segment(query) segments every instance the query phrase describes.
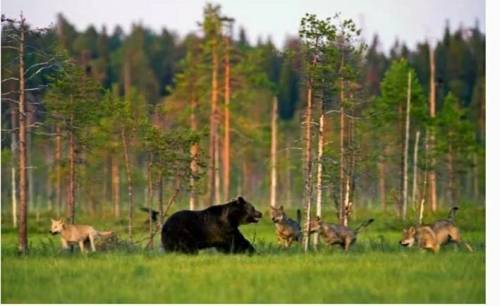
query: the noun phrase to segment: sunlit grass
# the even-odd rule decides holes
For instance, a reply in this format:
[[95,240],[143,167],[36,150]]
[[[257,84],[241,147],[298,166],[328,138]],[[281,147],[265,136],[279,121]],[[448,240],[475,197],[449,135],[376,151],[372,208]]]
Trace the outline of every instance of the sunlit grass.
[[[446,247],[437,255],[415,249],[401,249],[397,243],[403,223],[379,212],[359,211],[353,225],[372,215],[377,221],[360,235],[358,241],[348,254],[339,249],[323,246],[305,255],[298,244],[287,250],[280,249],[277,245],[273,226],[267,218],[257,225],[248,225],[241,228],[247,238],[255,244],[258,254],[253,256],[239,255],[223,255],[208,249],[197,256],[165,254],[159,250],[158,239],[154,250],[145,252],[140,244],[136,249],[81,255],[78,250],[73,253],[61,250],[59,238],[48,235],[48,216],[43,217],[43,223],[31,222],[31,251],[28,257],[17,257],[16,252],[16,234],[5,221],[2,227],[2,302],[61,303],[160,303],[183,302],[204,303],[227,302],[270,303],[275,302],[306,303],[485,303],[484,209],[471,208],[460,210],[457,221],[465,238],[473,245],[475,252],[471,254],[460,248]],[[90,223],[101,229],[114,229],[126,240],[125,230],[119,227],[122,223],[109,219],[90,218],[82,221]],[[145,230],[140,228],[142,220],[138,215],[136,240],[146,236]],[[329,213],[327,220],[333,221],[333,214]],[[445,216],[447,212],[440,212],[439,217]]]

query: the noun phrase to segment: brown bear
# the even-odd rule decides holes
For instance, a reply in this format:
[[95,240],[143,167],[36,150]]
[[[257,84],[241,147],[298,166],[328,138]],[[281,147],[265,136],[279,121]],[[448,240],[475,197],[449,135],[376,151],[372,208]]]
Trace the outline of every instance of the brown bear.
[[251,223],[257,223],[262,216],[262,213],[258,211],[248,202],[241,196],[225,204],[215,205],[203,210],[197,211],[182,210],[175,213],[168,218],[162,227],[161,238],[163,247],[166,252],[178,252],[195,254],[201,249],[214,247],[219,251],[226,253],[251,253],[255,252],[254,247],[244,237],[238,229],[238,226]]

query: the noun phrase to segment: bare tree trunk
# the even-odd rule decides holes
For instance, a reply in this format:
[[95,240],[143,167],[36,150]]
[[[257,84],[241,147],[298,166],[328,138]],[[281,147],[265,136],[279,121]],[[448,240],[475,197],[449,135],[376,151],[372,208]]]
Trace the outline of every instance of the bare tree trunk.
[[160,224],[163,224],[163,218],[164,214],[163,205],[163,178],[161,174],[159,176],[157,186],[158,184],[158,206],[159,218],[158,220]]
[[12,213],[12,217],[13,227],[17,229],[17,192],[16,163],[17,144],[16,131],[16,126],[17,128],[16,119],[16,111],[13,104],[11,104],[11,126],[12,130],[11,135],[11,152],[12,156],[11,165],[11,195]]
[[25,110],[26,106],[25,91],[24,68],[25,70],[24,59],[25,31],[25,18],[21,15],[19,53],[19,109],[18,113],[19,119],[19,137],[18,135],[19,143],[19,221],[19,244],[18,249],[21,254],[26,254],[28,245],[27,220],[28,209],[27,205],[28,201],[27,194],[27,189],[28,185],[26,167],[27,158],[26,147],[26,114]]
[[305,117],[305,129],[306,127],[305,136],[306,147],[305,158],[305,170],[306,174],[305,189],[305,205],[306,217],[304,221],[305,225],[304,227],[306,231],[304,237],[304,249],[307,253],[309,246],[309,239],[310,227],[311,213],[312,191],[312,143],[311,130],[312,108],[312,80],[309,78],[307,88],[307,105]]
[[342,203],[343,209],[342,208],[343,214],[341,225],[342,223],[342,225],[347,227],[348,225],[350,210],[349,196],[350,192],[350,185],[348,180],[345,180],[345,190],[344,203]]
[[[339,220],[341,224],[345,224],[345,215],[346,213],[344,203],[345,195],[346,189],[345,191],[344,158],[345,153],[344,142],[345,127],[344,104],[344,81],[342,76],[340,79],[340,88],[339,111],[340,120],[339,137],[339,155],[340,153],[339,162],[339,175],[340,195],[339,204],[340,202]],[[343,66],[343,56],[342,59],[341,70]]]
[[127,137],[125,134],[125,129],[123,126],[121,129],[121,135],[124,154],[124,158],[127,177],[128,191],[129,204],[128,219],[128,232],[129,240],[132,241],[132,227],[133,229],[132,223],[133,219],[134,201],[134,196],[132,184],[132,178],[131,171],[128,148],[128,142]]
[[417,204],[417,196],[418,176],[418,153],[419,147],[420,131],[417,131],[415,137],[414,151],[413,162],[413,177],[412,184],[413,182],[412,189],[412,205],[416,206]]
[[55,131],[56,129],[56,146],[55,150],[56,182],[56,208],[58,218],[62,213],[62,193],[63,195],[62,188],[62,165],[61,167],[62,159],[62,140],[61,129],[60,124],[56,124]]
[[[322,98],[320,101],[320,116],[319,120],[318,141],[317,167],[316,193],[316,215],[321,218],[322,214],[322,187],[323,189],[322,182],[323,159],[324,137],[324,119],[325,115],[324,110],[324,102]],[[319,242],[319,235],[320,234],[316,233],[313,238],[313,244],[316,249]]]
[[[67,194],[67,215],[69,219],[71,224],[74,224],[75,220],[75,205],[76,183],[76,144],[74,132],[75,131],[71,130],[69,136],[69,184]],[[70,126],[73,126],[73,117],[71,117],[70,122]]]
[[149,211],[148,217],[149,221],[149,241],[148,245],[152,250],[154,247],[154,243],[153,222],[152,218],[153,196],[152,175],[152,168],[153,158],[151,152],[148,157],[147,176],[147,200]]
[[270,189],[270,203],[271,207],[276,207],[276,190],[277,184],[276,161],[277,139],[277,121],[278,103],[276,97],[274,97],[273,100],[271,118],[271,153],[270,151],[271,159],[271,175],[270,180],[271,184]]
[[218,136],[217,138],[218,130],[217,132],[218,124],[217,114],[218,112],[217,108],[218,90],[218,63],[217,46],[216,39],[213,39],[211,48],[212,58],[212,73],[211,96],[211,104],[210,127],[210,138],[209,159],[210,159],[208,167],[209,173],[209,199],[210,205],[213,205],[217,199],[216,198],[216,188],[217,190],[216,181],[217,171],[218,147]]
[[28,201],[27,205],[30,207],[34,207],[35,211],[36,220],[37,224],[40,220],[40,213],[38,203],[34,196],[34,183],[33,176],[32,153],[32,139],[31,126],[34,121],[33,118],[33,114],[34,110],[30,102],[26,104],[28,111],[26,115],[27,119],[27,128],[26,130],[27,134],[26,151],[27,157],[27,161],[28,169],[27,167],[28,177]]
[[454,181],[455,177],[454,176],[453,157],[453,153],[452,149],[453,149],[450,142],[448,142],[447,161],[447,176],[448,174],[447,181],[447,197],[448,203],[451,207],[456,206],[454,195]]
[[411,99],[411,84],[412,76],[410,71],[408,74],[407,97],[406,110],[405,131],[404,146],[404,161],[403,170],[404,174],[403,183],[403,191],[402,195],[403,199],[403,207],[402,216],[404,220],[406,220],[408,201],[408,155],[409,149],[410,127],[410,121]]
[[385,158],[382,154],[379,159],[377,165],[378,171],[378,175],[379,185],[378,183],[379,191],[379,198],[380,196],[381,205],[384,211],[386,210],[386,205],[385,184]]
[[114,214],[115,218],[119,218],[120,216],[120,176],[119,163],[114,153],[112,153],[111,160],[111,181],[112,201]]
[[215,156],[215,203],[219,204],[220,202],[221,204],[221,183],[220,162],[220,141],[218,133],[216,135]]
[[224,80],[225,84],[224,97],[224,139],[223,162],[223,192],[224,200],[229,200],[230,182],[230,112],[229,107],[231,96],[231,77],[230,54],[230,39],[227,35],[224,40],[225,42],[224,69]]
[[292,179],[291,162],[290,158],[291,158],[290,154],[290,150],[289,145],[290,143],[287,139],[286,159],[287,164],[286,183],[286,207],[291,207],[292,197]]
[[[198,176],[198,167],[199,147],[199,143],[193,143],[190,150],[191,156],[191,169],[192,175],[190,178],[190,197],[189,204],[190,210],[194,210],[198,205],[198,199],[196,187],[196,182],[194,176]],[[196,133],[198,127],[196,117],[196,113],[198,105],[196,99],[192,97],[191,100],[191,116],[190,118],[191,130]]]
[[[430,196],[429,194],[431,210],[434,212],[438,209],[437,196],[436,177],[435,168],[435,161],[432,153],[434,148],[434,131],[432,128],[429,134],[429,142],[426,148],[431,154],[430,165],[430,169],[428,173],[429,186]],[[431,119],[435,117],[436,113],[436,105],[435,98],[436,100],[435,85],[435,55],[432,46],[429,46],[430,69],[429,100],[429,107],[430,115]]]

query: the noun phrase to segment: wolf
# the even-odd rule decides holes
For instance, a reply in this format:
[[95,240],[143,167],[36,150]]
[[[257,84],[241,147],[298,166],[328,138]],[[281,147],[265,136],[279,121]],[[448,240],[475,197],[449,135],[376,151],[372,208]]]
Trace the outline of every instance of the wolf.
[[98,237],[109,237],[113,235],[113,232],[109,231],[105,231],[101,232],[96,230],[91,226],[87,225],[80,225],[66,224],[64,220],[62,219],[57,220],[51,219],[51,228],[49,232],[53,235],[60,234],[63,248],[68,249],[70,244],[78,244],[82,253],[86,252],[85,251],[85,243],[90,240],[90,245],[93,252],[97,251],[96,250],[95,245],[95,239]]
[[335,224],[328,224],[322,221],[318,215],[316,219],[312,220],[309,226],[310,228],[310,233],[319,232],[320,236],[322,237],[326,244],[330,245],[334,245],[339,244],[347,252],[351,246],[356,242],[358,233],[364,228],[371,224],[375,220],[372,218],[367,220],[354,229],[352,229],[343,225]]
[[276,232],[279,244],[287,248],[291,246],[294,241],[300,242],[302,239],[302,232],[300,224],[301,222],[301,212],[299,208],[297,211],[297,221],[294,220],[288,217],[284,211],[283,205],[277,208],[271,206],[271,218],[273,223],[275,224]]
[[439,220],[429,225],[423,225],[411,226],[407,229],[403,229],[403,238],[399,241],[400,245],[407,247],[411,247],[416,243],[421,248],[430,250],[435,253],[439,251],[440,247],[449,243],[461,244],[468,250],[471,252],[473,251],[472,247],[467,243],[461,240],[460,232],[458,228],[455,224],[455,218],[458,207],[452,207],[448,215],[448,219]]

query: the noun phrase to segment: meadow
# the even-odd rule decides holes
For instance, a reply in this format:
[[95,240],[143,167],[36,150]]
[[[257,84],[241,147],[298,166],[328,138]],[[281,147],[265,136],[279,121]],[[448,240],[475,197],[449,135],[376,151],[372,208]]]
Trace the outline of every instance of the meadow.
[[[2,265],[2,303],[485,303],[485,209],[474,206],[460,208],[456,219],[464,238],[475,250],[472,254],[461,248],[446,246],[437,255],[417,249],[405,249],[398,245],[402,227],[406,224],[390,213],[361,209],[356,211],[350,224],[354,226],[369,216],[375,218],[375,222],[365,231],[360,234],[357,242],[347,254],[337,247],[332,248],[323,245],[307,254],[296,244],[286,251],[278,247],[274,233],[274,227],[267,214],[258,224],[239,227],[245,236],[254,243],[258,253],[252,256],[219,254],[212,250],[206,250],[195,256],[162,253],[157,236],[154,250],[145,251],[142,243],[122,249],[82,255],[78,250],[71,252],[61,250],[59,237],[49,235],[50,214],[42,214],[38,222],[30,215],[30,254],[20,258],[16,251],[17,234],[10,224],[8,214],[2,217]],[[117,231],[122,239],[126,239],[126,222],[107,216],[85,217],[82,213],[79,223],[89,223],[102,230],[109,229]],[[148,234],[141,224],[147,216],[137,211],[136,216],[135,240],[140,240]],[[424,217],[427,222],[446,216],[448,212],[444,210]],[[326,211],[326,221],[334,221],[333,212]]]

